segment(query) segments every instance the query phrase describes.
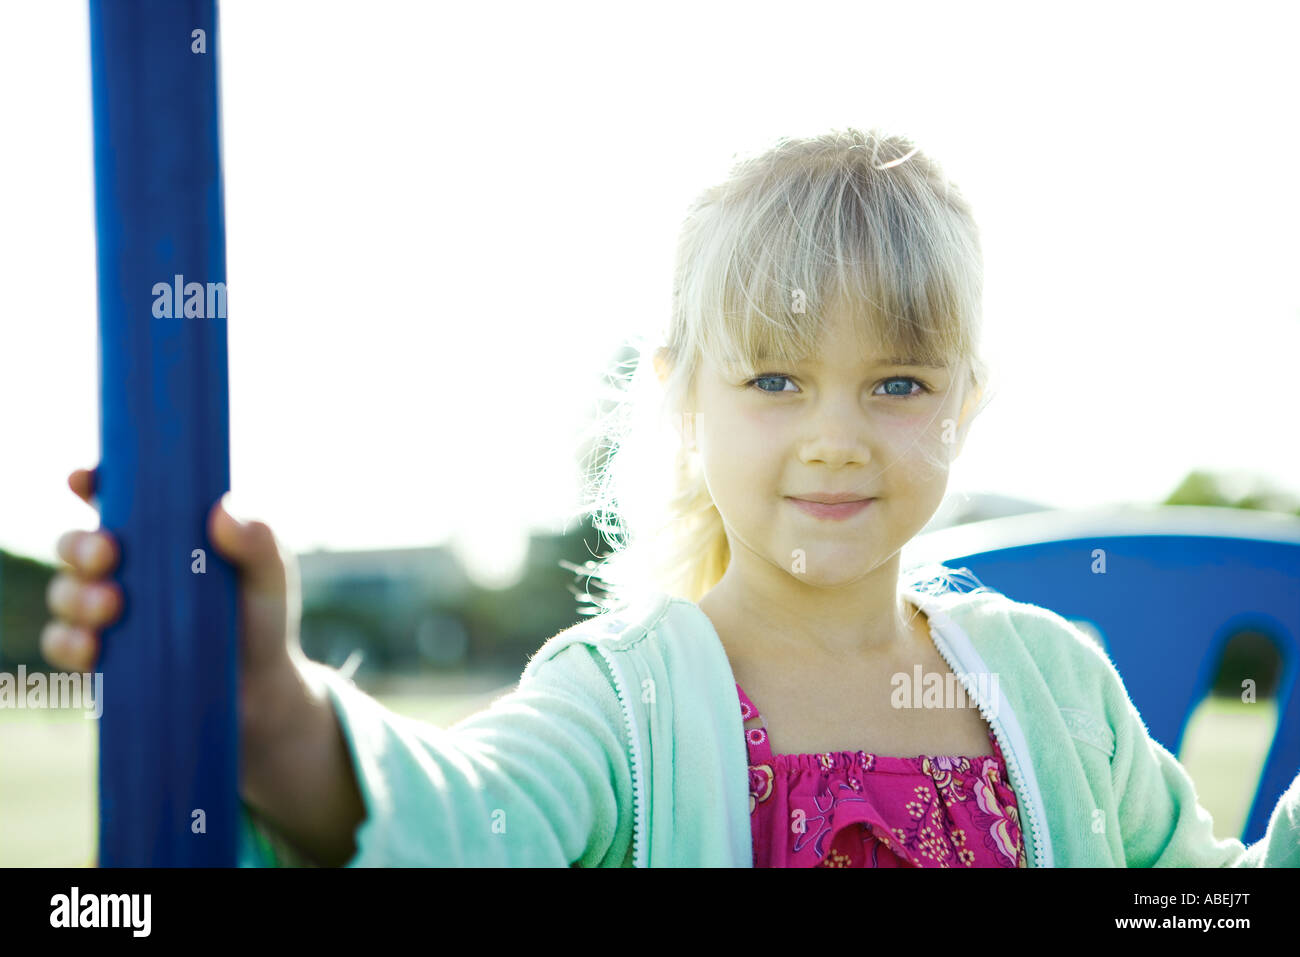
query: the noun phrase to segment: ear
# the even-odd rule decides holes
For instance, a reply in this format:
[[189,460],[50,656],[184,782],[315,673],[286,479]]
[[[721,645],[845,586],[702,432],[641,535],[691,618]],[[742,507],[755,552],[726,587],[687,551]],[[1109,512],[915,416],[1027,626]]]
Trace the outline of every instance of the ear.
[[964,424],[967,418],[977,405],[983,394],[983,388],[977,388],[974,392],[968,394],[963,403],[959,419],[959,424]]
[[953,460],[959,456],[963,448],[972,423],[968,420],[983,394],[983,388],[977,388],[974,392],[968,395],[963,403],[958,422],[958,434],[956,446],[952,455]]
[[665,383],[671,371],[671,367],[669,362],[667,349],[661,346],[654,354],[653,360],[656,373],[659,381],[661,385]]

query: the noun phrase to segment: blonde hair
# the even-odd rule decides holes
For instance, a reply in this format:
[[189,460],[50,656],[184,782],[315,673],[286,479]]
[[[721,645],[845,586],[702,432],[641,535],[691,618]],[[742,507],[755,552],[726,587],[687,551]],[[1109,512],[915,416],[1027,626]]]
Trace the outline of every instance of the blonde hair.
[[631,373],[617,373],[613,405],[597,429],[602,439],[590,472],[587,510],[614,550],[602,562],[568,567],[600,583],[607,596],[578,594],[596,613],[658,590],[697,602],[720,580],[731,558],[725,529],[696,460],[679,436],[683,410],[691,405],[695,375],[705,355],[722,368],[755,370],[773,360],[793,362],[814,352],[832,302],[850,303],[881,342],[918,361],[950,365],[967,371],[962,393],[980,407],[961,418],[973,418],[987,401],[987,366],[978,353],[982,308],[982,255],[977,227],[967,202],[934,162],[906,136],[846,128],[807,138],[783,138],[765,152],[738,160],[725,181],[704,191],[689,208],[678,242],[670,323],[661,341],[639,340]]

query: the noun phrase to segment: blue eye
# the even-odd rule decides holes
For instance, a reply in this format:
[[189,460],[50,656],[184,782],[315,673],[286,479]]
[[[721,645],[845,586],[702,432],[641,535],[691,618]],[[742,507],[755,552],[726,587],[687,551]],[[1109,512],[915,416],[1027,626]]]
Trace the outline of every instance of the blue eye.
[[921,381],[910,377],[896,377],[885,381],[882,385],[887,387],[891,384],[900,382],[905,383],[912,383],[919,387],[920,392],[892,392],[888,391],[884,394],[895,397],[902,398],[906,398],[931,391]]
[[[789,376],[779,375],[763,375],[747,381],[747,385],[752,386],[760,382],[784,381],[792,384]],[[772,393],[779,393],[787,390],[782,389],[770,389],[759,386],[759,390]]]

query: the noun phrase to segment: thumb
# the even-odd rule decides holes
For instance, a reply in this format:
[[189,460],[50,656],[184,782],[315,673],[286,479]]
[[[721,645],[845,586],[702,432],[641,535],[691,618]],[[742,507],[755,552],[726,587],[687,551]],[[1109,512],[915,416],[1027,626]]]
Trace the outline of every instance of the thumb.
[[282,669],[291,665],[291,649],[297,642],[300,628],[301,588],[296,561],[292,551],[283,548],[269,526],[259,521],[241,522],[229,513],[230,494],[226,492],[209,513],[208,532],[213,545],[236,568],[239,579],[241,647],[244,658],[240,666],[245,674],[284,673]]
[[209,517],[209,534],[214,545],[221,555],[238,568],[242,579],[256,590],[283,594],[285,587],[283,563],[272,531],[265,523],[254,521],[241,521],[230,513],[230,493],[226,492],[214,506]]

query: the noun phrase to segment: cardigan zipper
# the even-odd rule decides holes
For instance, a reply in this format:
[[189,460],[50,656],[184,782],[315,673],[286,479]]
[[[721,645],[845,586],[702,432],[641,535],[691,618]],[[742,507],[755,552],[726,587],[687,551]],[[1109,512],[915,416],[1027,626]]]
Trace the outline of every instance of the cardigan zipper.
[[642,857],[642,839],[645,828],[645,799],[641,793],[643,775],[638,731],[629,700],[626,694],[622,677],[611,653],[599,644],[594,642],[590,645],[598,650],[608,665],[616,692],[623,709],[631,759],[631,777],[633,800],[633,824],[632,835],[633,867],[646,867]]
[[1042,842],[1038,817],[1038,810],[1026,785],[1017,760],[1014,748],[1009,747],[1005,732],[1000,724],[986,709],[984,704],[975,693],[968,673],[955,667],[954,657],[936,629],[929,609],[925,609],[929,621],[932,640],[947,664],[966,690],[968,697],[975,702],[980,714],[993,730],[1008,766],[1020,805],[1025,812],[1021,817],[1028,820],[1034,847],[1034,867],[1043,867]]

